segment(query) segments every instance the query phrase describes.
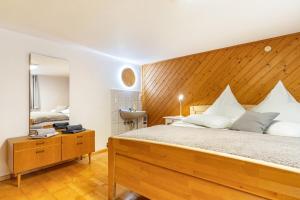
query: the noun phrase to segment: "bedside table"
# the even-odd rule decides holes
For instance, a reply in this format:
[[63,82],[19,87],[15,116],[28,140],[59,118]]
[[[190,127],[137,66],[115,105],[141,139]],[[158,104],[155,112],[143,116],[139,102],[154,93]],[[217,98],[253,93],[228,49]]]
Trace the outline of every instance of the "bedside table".
[[167,116],[162,118],[166,119],[165,120],[165,125],[169,125],[174,122],[176,121],[180,121],[186,117],[183,116]]

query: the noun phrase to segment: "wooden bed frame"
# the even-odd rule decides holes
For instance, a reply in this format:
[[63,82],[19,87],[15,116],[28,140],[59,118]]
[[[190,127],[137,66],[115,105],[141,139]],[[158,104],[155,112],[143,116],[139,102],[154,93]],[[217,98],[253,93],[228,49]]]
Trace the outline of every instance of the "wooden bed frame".
[[111,200],[115,199],[117,183],[139,194],[151,199],[162,200],[189,200],[200,199],[209,200],[211,199],[224,200],[273,199],[292,200],[300,199],[300,170],[292,168],[247,158],[236,156],[183,146],[159,143],[140,140],[114,137],[109,139],[108,148],[109,175],[108,180],[108,199]]

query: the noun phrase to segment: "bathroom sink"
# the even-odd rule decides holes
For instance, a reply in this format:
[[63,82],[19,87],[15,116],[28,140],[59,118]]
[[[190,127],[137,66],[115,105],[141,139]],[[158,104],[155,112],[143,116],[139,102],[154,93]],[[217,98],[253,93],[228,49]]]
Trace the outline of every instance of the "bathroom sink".
[[146,111],[134,111],[122,109],[120,109],[120,117],[121,115],[122,119],[127,120],[132,120],[137,119],[146,115]]

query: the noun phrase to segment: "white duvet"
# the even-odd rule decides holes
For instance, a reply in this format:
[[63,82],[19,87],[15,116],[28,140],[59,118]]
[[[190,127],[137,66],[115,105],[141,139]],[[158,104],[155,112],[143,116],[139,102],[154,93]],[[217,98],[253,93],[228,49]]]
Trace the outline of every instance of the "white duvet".
[[146,140],[165,143],[168,144],[173,144],[187,146],[207,150],[244,157],[268,162],[293,167],[300,168],[300,138],[288,137],[257,133],[222,129],[200,128],[200,126],[194,127],[185,127],[188,125],[181,123],[175,123],[178,125],[160,125],[147,128],[130,131],[117,136],[119,138],[129,138]]
[[33,124],[36,124],[46,122],[60,121],[69,120],[69,119],[68,115],[62,113],[54,112],[31,112],[30,117],[31,120]]

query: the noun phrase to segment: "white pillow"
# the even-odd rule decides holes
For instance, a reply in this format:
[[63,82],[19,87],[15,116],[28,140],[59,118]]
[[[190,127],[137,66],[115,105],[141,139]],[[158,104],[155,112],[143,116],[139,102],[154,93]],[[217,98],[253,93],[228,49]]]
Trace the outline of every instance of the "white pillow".
[[60,113],[62,113],[68,115],[70,114],[70,112],[69,108],[66,109],[61,111]]
[[253,111],[260,112],[277,112],[281,114],[279,116],[274,119],[276,120],[283,121],[300,123],[300,105],[291,94],[287,91],[285,87],[281,81],[280,80],[277,84],[267,96],[260,104],[253,108]]
[[245,110],[241,104],[239,104],[231,90],[229,84],[226,88],[218,98],[213,104],[213,105],[208,108],[203,114],[207,114],[223,116],[231,119],[232,123],[233,122],[238,119],[238,118],[244,114]]
[[232,124],[231,119],[227,117],[215,115],[205,114],[194,114],[196,115],[191,115],[183,119],[183,122],[199,125],[211,128],[221,128],[221,129],[225,128],[229,128]]
[[269,128],[264,132],[271,135],[287,136],[296,137],[300,137],[300,123],[296,123],[280,121],[275,121],[274,123],[269,126]]
[[60,112],[66,109],[68,109],[68,106],[63,105],[60,105],[56,106],[56,108],[50,111],[53,112]]

